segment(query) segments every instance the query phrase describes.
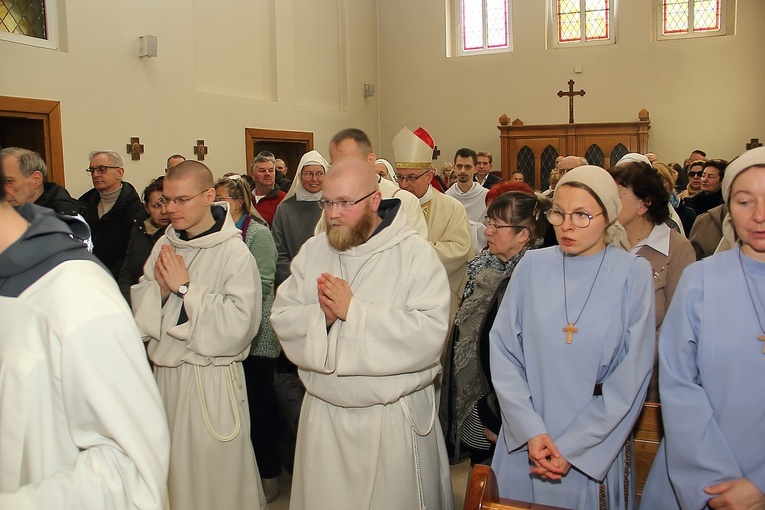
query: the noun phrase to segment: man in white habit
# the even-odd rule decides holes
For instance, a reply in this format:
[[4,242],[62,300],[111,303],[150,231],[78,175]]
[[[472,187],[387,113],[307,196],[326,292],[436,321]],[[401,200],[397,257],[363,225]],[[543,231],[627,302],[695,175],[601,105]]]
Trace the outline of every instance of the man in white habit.
[[249,355],[251,341],[259,329],[261,317],[261,284],[257,265],[232,219],[226,202],[214,202],[215,192],[212,173],[203,163],[186,161],[169,170],[164,181],[162,199],[171,221],[164,236],[156,243],[144,268],[144,276],[131,290],[133,312],[148,345],[148,353],[155,366],[155,376],[167,412],[171,438],[170,474],[168,484],[170,508],[186,510],[219,508],[229,510],[267,508],[250,437],[250,416],[241,361]]
[[383,200],[373,167],[363,159],[346,158],[331,166],[324,183],[322,201],[326,231],[308,240],[293,261],[291,276],[279,287],[270,318],[286,354],[296,365],[307,390],[300,415],[290,509],[452,509],[453,501],[449,467],[443,436],[436,414],[434,382],[441,369],[440,358],[448,325],[449,288],[446,274],[432,247],[405,223],[399,199]]
[[477,166],[477,154],[474,150],[467,148],[461,148],[455,154],[453,163],[457,178],[457,182],[444,192],[457,200],[465,207],[470,222],[471,238],[476,256],[486,244],[484,221],[487,209],[485,199],[489,189],[474,180]]
[[420,127],[415,133],[405,127],[394,138],[393,143],[396,171],[396,177],[401,188],[411,192],[418,198],[427,223],[428,239],[433,245],[448,275],[452,296],[450,306],[450,318],[454,316],[460,302],[467,279],[466,263],[473,257],[473,250],[468,216],[462,204],[453,198],[434,190],[430,183],[434,172],[432,165],[433,143],[432,138],[426,130]]

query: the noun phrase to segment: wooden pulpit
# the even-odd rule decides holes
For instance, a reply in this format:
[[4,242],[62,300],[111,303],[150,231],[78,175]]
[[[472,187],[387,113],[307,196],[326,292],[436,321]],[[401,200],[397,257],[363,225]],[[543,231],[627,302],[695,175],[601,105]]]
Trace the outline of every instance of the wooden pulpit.
[[507,115],[502,115],[499,119],[502,176],[506,179],[515,171],[521,171],[534,189],[543,190],[548,189],[550,172],[555,168],[556,157],[573,155],[585,157],[589,163],[608,169],[628,152],[644,153],[648,151],[648,131],[650,127],[649,113],[644,109],[638,113],[638,120],[633,122],[615,122],[526,125],[518,118],[511,122]]

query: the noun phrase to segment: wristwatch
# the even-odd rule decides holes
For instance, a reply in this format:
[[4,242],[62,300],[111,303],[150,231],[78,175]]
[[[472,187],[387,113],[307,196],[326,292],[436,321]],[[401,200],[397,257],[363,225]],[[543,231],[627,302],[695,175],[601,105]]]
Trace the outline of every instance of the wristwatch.
[[188,291],[190,282],[186,282],[179,287],[177,292],[176,293],[180,298],[184,298]]

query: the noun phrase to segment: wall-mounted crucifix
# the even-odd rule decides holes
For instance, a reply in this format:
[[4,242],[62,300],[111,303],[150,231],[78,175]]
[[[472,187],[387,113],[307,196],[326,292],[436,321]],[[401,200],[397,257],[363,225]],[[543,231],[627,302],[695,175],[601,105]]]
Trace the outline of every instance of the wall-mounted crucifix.
[[441,153],[440,149],[436,146],[434,146],[432,158],[433,160],[437,160]]
[[584,96],[586,92],[582,88],[581,90],[574,92],[573,87],[576,82],[572,79],[568,81],[569,88],[568,92],[560,91],[557,92],[558,97],[568,96],[569,100],[569,124],[574,124],[574,96]]
[[754,148],[761,147],[763,144],[759,142],[759,138],[752,138],[749,143],[746,144],[746,150],[750,150]]
[[201,140],[197,140],[196,146],[194,147],[193,151],[196,156],[198,161],[202,161],[205,159],[205,155],[208,153],[208,149],[205,145],[204,140],[199,139]]
[[131,156],[132,160],[140,160],[141,154],[145,153],[144,152],[144,145],[140,144],[139,137],[131,137],[130,143],[126,145],[126,150]]

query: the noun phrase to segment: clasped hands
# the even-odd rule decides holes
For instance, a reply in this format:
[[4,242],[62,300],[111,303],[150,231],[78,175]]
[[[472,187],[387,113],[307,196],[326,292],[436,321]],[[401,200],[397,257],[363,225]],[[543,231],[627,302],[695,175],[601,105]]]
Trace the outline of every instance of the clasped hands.
[[528,454],[531,465],[530,471],[532,474],[548,480],[560,480],[567,475],[572,465],[564,458],[560,454],[556,446],[548,434],[544,433],[534,437],[528,441]]
[[163,303],[167,300],[171,292],[177,291],[179,287],[189,281],[189,275],[183,259],[180,255],[176,254],[170,245],[166,244],[161,246],[160,252],[154,266],[154,273],[157,283],[159,284]]
[[320,306],[325,315],[327,327],[331,326],[337,319],[346,320],[350,304],[353,294],[347,282],[328,273],[323,273],[317,278],[318,290],[318,297]]

